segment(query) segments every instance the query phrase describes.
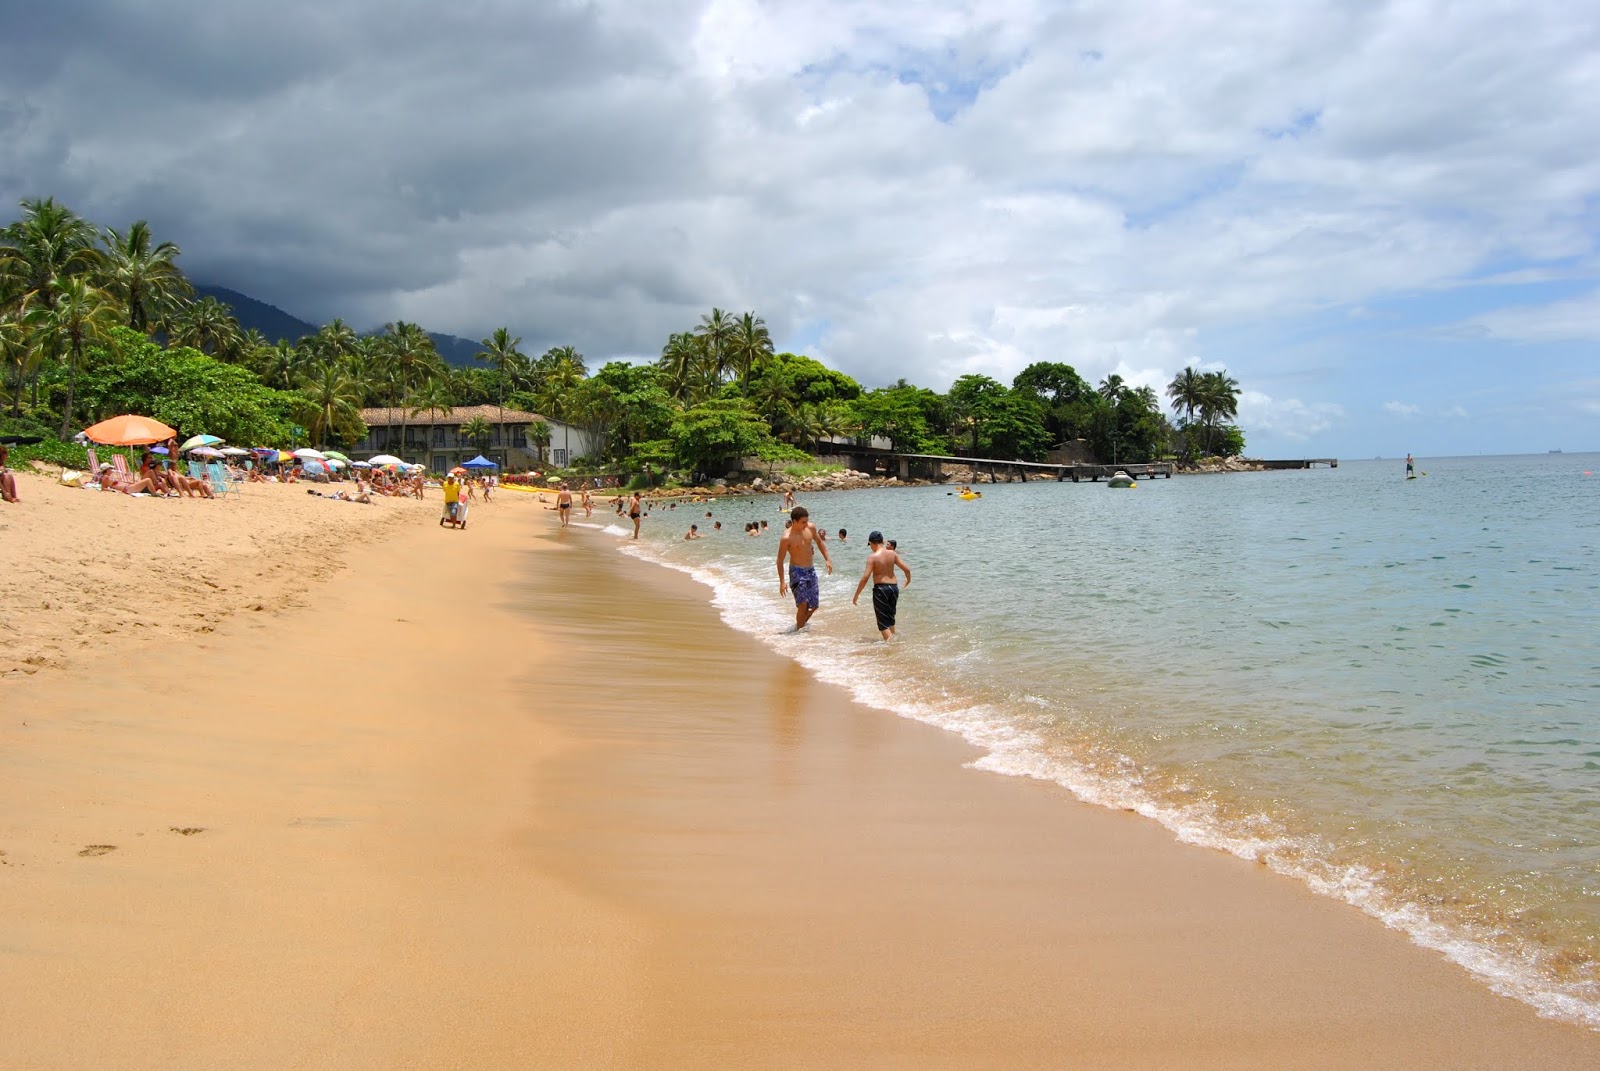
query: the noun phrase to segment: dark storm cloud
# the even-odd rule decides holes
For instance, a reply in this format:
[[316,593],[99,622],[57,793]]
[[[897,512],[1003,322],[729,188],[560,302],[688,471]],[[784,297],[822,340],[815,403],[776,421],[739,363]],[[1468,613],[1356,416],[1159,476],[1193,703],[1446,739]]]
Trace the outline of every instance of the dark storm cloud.
[[184,246],[188,272],[266,298],[307,316],[328,317],[377,294],[433,287],[451,276],[461,248],[509,237],[535,242],[562,220],[697,181],[705,156],[694,88],[672,78],[679,61],[661,41],[627,23],[607,22],[588,4],[67,4],[20,11],[0,50],[0,132],[15,148],[0,169],[0,196],[57,196],[92,220],[119,225],[141,216]]

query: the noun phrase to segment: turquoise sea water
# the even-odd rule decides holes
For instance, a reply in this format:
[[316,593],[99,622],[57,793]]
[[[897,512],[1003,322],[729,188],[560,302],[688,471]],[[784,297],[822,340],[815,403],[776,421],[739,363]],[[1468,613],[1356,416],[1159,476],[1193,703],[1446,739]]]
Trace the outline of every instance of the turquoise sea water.
[[[935,487],[802,496],[820,527],[851,531],[823,585],[823,608],[806,634],[791,635],[793,604],[777,595],[774,555],[783,517],[775,497],[654,511],[632,553],[690,572],[709,585],[724,619],[877,707],[957,731],[985,749],[980,768],[1059,782],[1090,802],[1138,809],[1184,838],[1258,860],[1373,914],[1543,1012],[1600,1028],[1600,454],[1422,459],[1423,478],[1405,482],[1402,462],[1345,462],[1336,470],[1180,477],[1120,491],[1089,484],[984,485],[982,501],[964,502]],[[898,540],[915,578],[902,600],[900,643],[878,644],[868,598],[849,606],[872,527]],[[699,542],[680,538],[710,507],[724,529]],[[768,536],[750,540],[739,531],[753,517],[772,522]]]

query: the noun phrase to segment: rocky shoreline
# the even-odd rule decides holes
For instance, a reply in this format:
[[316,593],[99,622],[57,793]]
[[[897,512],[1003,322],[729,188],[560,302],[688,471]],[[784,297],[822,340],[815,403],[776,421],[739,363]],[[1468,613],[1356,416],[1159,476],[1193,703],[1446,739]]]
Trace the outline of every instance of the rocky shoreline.
[[[783,476],[753,477],[748,480],[718,480],[715,485],[650,491],[648,497],[673,498],[701,496],[729,496],[780,493],[787,491],[798,493],[868,489],[877,488],[990,483],[988,475],[960,465],[946,465],[942,479],[899,478],[895,476],[882,477],[850,469],[797,478]],[[1269,471],[1256,459],[1234,457],[1230,458],[1210,458],[1188,463],[1174,463],[1174,475],[1212,474]],[[1056,482],[1056,478],[1048,473],[1031,473],[1024,480],[1034,482]]]

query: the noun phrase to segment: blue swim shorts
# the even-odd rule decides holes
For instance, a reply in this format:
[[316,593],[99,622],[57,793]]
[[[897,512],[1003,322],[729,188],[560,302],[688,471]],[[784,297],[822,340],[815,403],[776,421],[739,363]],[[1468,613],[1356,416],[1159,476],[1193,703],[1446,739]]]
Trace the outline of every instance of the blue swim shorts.
[[818,578],[814,567],[801,567],[790,565],[789,570],[789,584],[797,607],[804,605],[814,610],[818,608],[820,599]]

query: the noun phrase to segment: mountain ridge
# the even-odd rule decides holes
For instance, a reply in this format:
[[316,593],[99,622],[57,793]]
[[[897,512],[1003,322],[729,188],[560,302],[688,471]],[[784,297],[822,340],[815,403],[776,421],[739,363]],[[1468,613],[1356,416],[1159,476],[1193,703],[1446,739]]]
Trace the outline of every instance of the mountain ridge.
[[[228,306],[243,330],[255,329],[271,341],[295,341],[318,330],[320,326],[301,319],[282,309],[238,291],[217,285],[195,283],[194,288],[197,296],[210,297]],[[474,356],[481,348],[480,343],[458,336],[429,331],[428,334],[441,358],[455,367],[469,367],[475,363]],[[361,332],[365,337],[380,334],[381,330]]]

